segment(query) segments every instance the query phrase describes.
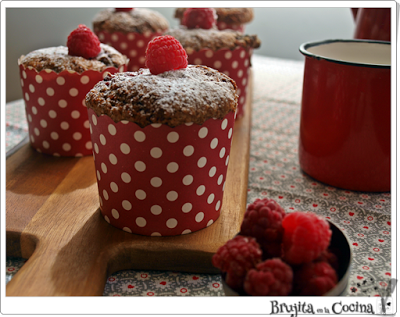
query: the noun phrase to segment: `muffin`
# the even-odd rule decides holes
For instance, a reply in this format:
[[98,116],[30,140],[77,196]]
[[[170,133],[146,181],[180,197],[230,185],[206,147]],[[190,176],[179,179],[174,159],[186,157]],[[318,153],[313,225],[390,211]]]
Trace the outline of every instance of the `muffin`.
[[[219,30],[232,29],[244,33],[245,29],[245,24],[246,24],[252,21],[254,17],[254,13],[253,8],[215,8],[217,16],[216,26]],[[182,21],[183,15],[187,8],[176,8],[174,17]]]
[[167,71],[154,75],[151,68],[142,69],[137,72],[129,72],[110,75],[96,85],[86,96],[86,101],[91,129],[101,212],[107,222],[116,227],[132,233],[150,236],[167,236],[185,234],[206,228],[216,221],[220,214],[228,164],[237,104],[236,85],[233,80],[218,71],[205,66],[188,65],[187,67]]
[[155,37],[160,35],[169,28],[168,21],[159,13],[152,10],[141,8],[110,8],[101,11],[95,16],[92,22],[94,31],[102,42],[114,47],[120,52],[129,58],[128,71],[136,71],[140,68],[145,67],[144,63],[145,57],[145,52],[148,42]]
[[[95,51],[90,51],[94,56],[90,58],[75,55],[71,55],[70,48],[65,46],[52,47],[35,50],[25,56],[21,56],[18,61],[23,95],[26,106],[26,114],[29,128],[30,144],[39,152],[56,156],[73,156],[92,155],[92,150],[87,113],[84,102],[85,96],[90,89],[107,74],[126,70],[127,58],[110,46],[98,42]],[[89,46],[94,35],[87,27],[81,25],[69,35],[88,36],[86,44]],[[82,53],[85,55],[85,46]]]
[[244,112],[246,101],[249,71],[251,64],[251,57],[254,49],[260,47],[260,41],[257,35],[246,35],[236,31],[230,30],[218,30],[214,27],[204,29],[200,23],[199,27],[190,29],[183,24],[177,28],[168,30],[164,35],[170,35],[177,39],[182,45],[188,54],[188,63],[196,65],[204,65],[215,69],[231,77],[237,84],[239,97],[237,118],[244,116]]

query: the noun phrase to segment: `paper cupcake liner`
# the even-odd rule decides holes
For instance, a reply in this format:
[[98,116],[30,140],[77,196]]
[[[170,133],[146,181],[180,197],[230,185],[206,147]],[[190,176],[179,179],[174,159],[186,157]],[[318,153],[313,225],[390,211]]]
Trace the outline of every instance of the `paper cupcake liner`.
[[[237,31],[244,34],[245,28],[245,24],[232,24],[224,22],[218,21],[216,23],[217,30],[224,30],[229,29]],[[179,22],[181,26],[182,24],[182,17]]]
[[136,71],[140,68],[145,68],[145,53],[147,46],[148,42],[152,40],[152,39],[163,34],[160,32],[146,32],[142,34],[133,32],[126,33],[118,32],[109,33],[109,32],[95,29],[94,32],[98,37],[101,42],[109,45],[113,47],[121,53],[129,58],[128,71]]
[[245,29],[245,25],[243,24],[231,24],[223,22],[221,22],[217,21],[216,25],[219,30],[223,30],[230,29],[243,33],[244,33]]
[[89,123],[87,115],[87,109],[84,102],[86,95],[90,89],[108,73],[122,72],[126,70],[126,65],[120,67],[120,69],[110,67],[101,72],[90,70],[81,73],[66,71],[57,73],[52,70],[43,70],[39,72],[30,67],[26,69],[23,65],[19,65],[22,91],[25,102],[25,107],[31,146],[39,152],[56,156],[83,156],[92,154],[92,147],[89,128]]
[[232,139],[233,128],[235,120],[233,112],[228,113],[224,119],[209,119],[203,125],[185,124],[172,128],[166,125],[154,124],[141,128],[135,123],[124,121],[116,123],[109,117],[103,115],[98,117],[92,109],[88,109],[89,120],[93,145],[93,153],[98,184],[100,207],[105,220],[114,226],[128,232],[149,236],[166,236],[186,234],[208,227],[218,219],[222,204]]
[[215,51],[208,49],[203,49],[199,51],[195,51],[188,54],[188,63],[196,65],[204,65],[215,69],[227,75],[236,82],[238,88],[237,93],[239,97],[238,103],[237,118],[239,118],[245,115],[245,111],[244,111],[246,102],[248,78],[250,66],[250,61],[252,53],[252,49],[248,50],[240,47],[233,50],[226,49],[222,49]]

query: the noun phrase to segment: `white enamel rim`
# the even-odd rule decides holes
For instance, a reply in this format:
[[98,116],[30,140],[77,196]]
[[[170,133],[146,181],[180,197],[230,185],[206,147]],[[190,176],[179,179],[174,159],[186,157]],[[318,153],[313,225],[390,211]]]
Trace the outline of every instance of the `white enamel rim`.
[[386,41],[364,40],[352,39],[348,40],[338,39],[313,42],[304,43],[300,46],[299,50],[304,56],[313,58],[319,60],[324,60],[341,64],[366,67],[379,68],[391,68],[391,42]]

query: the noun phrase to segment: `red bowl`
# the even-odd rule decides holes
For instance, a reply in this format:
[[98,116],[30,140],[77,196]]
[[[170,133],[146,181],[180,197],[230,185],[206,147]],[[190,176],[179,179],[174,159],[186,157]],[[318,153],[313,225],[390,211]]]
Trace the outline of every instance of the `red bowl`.
[[299,141],[299,160],[301,168],[312,177],[329,185],[349,190],[379,192],[390,190],[390,171],[391,133],[390,75],[391,71],[390,58],[391,42],[359,40],[328,40],[320,42],[307,43],[300,45],[300,51],[305,57],[305,64],[301,111]]

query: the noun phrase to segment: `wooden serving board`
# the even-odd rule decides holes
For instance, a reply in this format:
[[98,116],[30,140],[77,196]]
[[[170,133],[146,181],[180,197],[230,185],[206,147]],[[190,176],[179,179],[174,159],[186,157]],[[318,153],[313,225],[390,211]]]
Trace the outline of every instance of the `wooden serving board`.
[[246,115],[236,121],[235,125],[223,203],[219,219],[209,227],[190,234],[170,237],[149,237],[127,233],[108,224],[101,215],[100,210],[94,164],[92,156],[78,158],[54,157],[37,153],[27,144],[6,159],[6,238],[7,256],[16,256],[28,259],[24,265],[6,286],[6,296],[35,296],[102,295],[107,277],[114,272],[126,269],[151,270],[168,270],[198,273],[217,273],[211,262],[212,256],[218,248],[240,231],[240,227],[246,207],[251,123],[252,81],[250,76]]

